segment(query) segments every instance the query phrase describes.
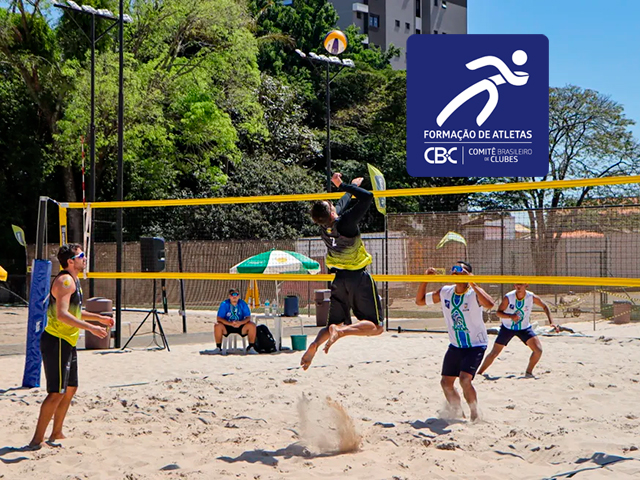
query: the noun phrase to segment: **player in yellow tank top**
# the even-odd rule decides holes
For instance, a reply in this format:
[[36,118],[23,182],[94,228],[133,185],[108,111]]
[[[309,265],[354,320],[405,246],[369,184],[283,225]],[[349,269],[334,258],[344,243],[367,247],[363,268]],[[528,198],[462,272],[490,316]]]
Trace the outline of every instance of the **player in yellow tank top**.
[[47,381],[47,396],[42,403],[35,433],[29,445],[31,449],[39,449],[43,443],[46,430],[52,418],[54,419],[52,432],[48,441],[65,439],[62,429],[65,416],[78,385],[76,345],[80,329],[86,330],[101,338],[105,338],[110,333],[104,327],[88,323],[84,320],[97,321],[109,327],[114,325],[113,319],[108,316],[82,311],[82,292],[78,278],[79,273],[83,271],[86,265],[86,258],[79,244],[68,244],[60,247],[57,256],[61,266],[64,270],[57,275],[52,283],[47,314],[48,323],[40,339],[43,362]]
[[[378,336],[384,331],[381,304],[376,284],[366,269],[372,261],[372,256],[366,251],[358,225],[368,210],[373,200],[373,193],[359,187],[363,180],[360,176],[348,184],[343,182],[340,173],[334,173],[331,180],[333,184],[345,194],[335,205],[328,201],[316,202],[311,209],[311,218],[320,228],[320,235],[327,248],[326,265],[335,276],[331,284],[330,304],[327,327],[321,329],[299,362],[304,370],[308,370],[319,347],[325,343],[324,350],[326,354],[333,344],[341,338],[347,336]],[[352,323],[351,312],[357,319],[357,323]]]

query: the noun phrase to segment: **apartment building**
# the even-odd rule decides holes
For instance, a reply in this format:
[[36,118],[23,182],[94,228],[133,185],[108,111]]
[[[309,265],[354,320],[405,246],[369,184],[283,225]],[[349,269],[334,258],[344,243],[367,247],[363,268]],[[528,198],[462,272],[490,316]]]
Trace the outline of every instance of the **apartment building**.
[[392,60],[392,68],[397,69],[406,69],[406,43],[409,36],[413,34],[467,34],[467,0],[330,0],[339,15],[338,27],[344,29],[352,24],[356,25],[363,34],[367,35],[366,43],[378,46],[385,50],[389,45],[393,45],[401,49],[401,56]]

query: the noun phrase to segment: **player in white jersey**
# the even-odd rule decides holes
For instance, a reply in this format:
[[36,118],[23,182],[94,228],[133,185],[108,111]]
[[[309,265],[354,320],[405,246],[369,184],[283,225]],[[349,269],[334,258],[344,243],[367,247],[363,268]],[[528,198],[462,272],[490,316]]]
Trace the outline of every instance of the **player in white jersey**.
[[[428,305],[441,303],[449,336],[450,344],[443,362],[441,386],[448,403],[456,414],[462,412],[461,399],[453,383],[458,378],[465,398],[470,408],[471,420],[478,419],[477,396],[472,381],[484,355],[488,341],[482,313],[484,308],[491,309],[494,305],[493,299],[481,288],[474,283],[460,283],[444,286],[435,291],[427,292],[427,282],[420,284],[416,297],[416,305]],[[451,270],[452,275],[472,275],[472,267],[467,262],[459,261]],[[429,268],[425,274],[429,275],[437,274],[435,268]]]
[[532,350],[525,376],[533,377],[533,369],[539,361],[542,355],[542,348],[540,340],[532,328],[530,322],[530,315],[534,304],[540,306],[545,313],[551,326],[558,332],[558,328],[553,322],[549,308],[538,296],[527,290],[528,284],[514,284],[515,290],[509,292],[504,296],[496,314],[501,320],[500,331],[491,352],[485,359],[478,373],[483,374],[515,335]]

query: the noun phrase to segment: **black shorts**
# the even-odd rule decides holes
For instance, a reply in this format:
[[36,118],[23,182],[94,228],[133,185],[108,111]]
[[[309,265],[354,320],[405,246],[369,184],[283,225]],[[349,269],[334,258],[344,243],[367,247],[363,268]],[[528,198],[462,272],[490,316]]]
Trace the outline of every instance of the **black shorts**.
[[358,320],[368,320],[377,325],[381,325],[383,321],[381,304],[376,285],[366,269],[356,270],[357,271],[338,270],[331,285],[330,307],[328,320],[328,324],[351,324],[351,309]]
[[242,330],[244,326],[244,325],[236,327],[234,326],[224,325],[226,332],[223,336],[227,336],[231,334],[237,334],[242,336],[243,337],[247,336],[249,334],[245,333],[243,335]]
[[462,371],[474,376],[482,361],[487,346],[481,346],[466,348],[460,348],[450,345],[445,355],[442,370],[442,375],[447,376],[458,377]]
[[46,331],[41,334],[40,346],[47,385],[47,393],[65,393],[68,387],[78,387],[78,379],[77,352],[76,348],[63,339],[52,335]]
[[501,345],[506,346],[515,335],[525,344],[526,344],[528,340],[537,336],[530,325],[528,328],[521,330],[514,330],[507,328],[502,324],[499,333],[496,339],[495,343]]

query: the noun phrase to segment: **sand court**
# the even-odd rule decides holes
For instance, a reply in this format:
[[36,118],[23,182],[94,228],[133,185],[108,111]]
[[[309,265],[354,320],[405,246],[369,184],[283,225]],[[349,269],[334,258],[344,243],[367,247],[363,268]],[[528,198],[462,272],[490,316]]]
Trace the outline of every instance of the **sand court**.
[[[441,419],[444,400],[439,384],[441,363],[448,341],[445,335],[383,333],[380,337],[339,341],[327,356],[321,351],[307,373],[297,367],[302,352],[247,356],[200,356],[201,344],[172,346],[172,352],[139,350],[121,353],[79,351],[80,387],[66,420],[66,436],[59,448],[46,447],[36,452],[8,451],[26,444],[32,435],[44,389],[16,390],[22,376],[23,355],[0,356],[1,478],[121,478],[140,479],[163,478],[365,478],[369,479],[472,478],[542,478],[585,468],[575,478],[631,478],[640,474],[640,461],[623,459],[603,467],[598,465],[618,458],[593,455],[599,453],[626,458],[638,457],[640,377],[640,326],[632,324],[621,326],[600,325],[596,337],[542,337],[545,352],[534,380],[522,377],[529,349],[517,344],[505,351],[491,368],[490,377],[476,379],[482,422]],[[589,324],[571,325],[591,335]],[[345,435],[352,444],[340,453]]]

